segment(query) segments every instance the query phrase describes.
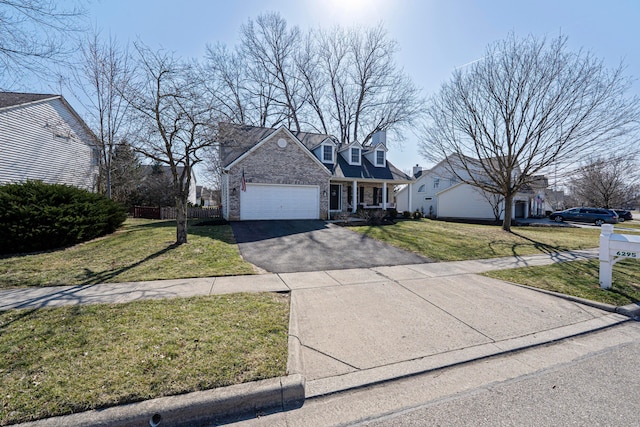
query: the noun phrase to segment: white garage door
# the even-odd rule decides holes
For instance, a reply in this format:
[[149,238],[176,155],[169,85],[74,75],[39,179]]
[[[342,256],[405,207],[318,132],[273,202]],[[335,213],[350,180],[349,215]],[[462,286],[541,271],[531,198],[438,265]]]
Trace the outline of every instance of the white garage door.
[[246,191],[241,191],[240,210],[240,216],[241,220],[299,219],[319,219],[319,186],[283,185],[251,184],[247,182]]

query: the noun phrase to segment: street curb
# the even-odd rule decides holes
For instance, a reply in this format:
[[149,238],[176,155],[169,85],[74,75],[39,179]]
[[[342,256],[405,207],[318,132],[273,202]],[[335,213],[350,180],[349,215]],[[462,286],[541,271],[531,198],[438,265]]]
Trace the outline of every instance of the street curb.
[[630,305],[616,307],[616,313],[629,317],[635,320],[640,320],[640,304],[635,303],[637,304],[628,304]]
[[623,306],[616,306],[611,304],[603,303],[569,295],[557,292],[520,284],[512,282],[506,281],[507,283],[524,288],[561,298],[566,300],[575,302],[609,312],[623,315],[635,320],[640,320],[640,304],[633,303]]
[[294,306],[296,301],[293,293],[290,293],[290,313],[289,318],[288,341],[287,375],[298,374],[302,375],[303,373],[302,345],[299,336],[298,320],[294,313],[295,313]]
[[181,427],[200,426],[205,423],[212,423],[218,418],[275,408],[286,410],[300,407],[304,399],[304,378],[298,374],[287,376],[180,395],[158,398],[136,403],[45,419],[15,425],[23,427],[84,427],[95,426],[104,427],[175,426]]

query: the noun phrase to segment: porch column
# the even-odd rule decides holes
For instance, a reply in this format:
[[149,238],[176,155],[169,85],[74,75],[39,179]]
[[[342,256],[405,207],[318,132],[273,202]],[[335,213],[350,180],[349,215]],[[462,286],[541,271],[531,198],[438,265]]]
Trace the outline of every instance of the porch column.
[[385,210],[386,210],[387,204],[387,183],[385,182],[383,182],[382,193],[382,209]]
[[412,207],[412,197],[413,185],[414,184],[410,183],[408,185],[408,206],[407,210],[410,212],[413,212]]
[[354,215],[357,211],[357,206],[358,202],[357,195],[357,181],[354,180],[352,183],[352,206],[351,208]]

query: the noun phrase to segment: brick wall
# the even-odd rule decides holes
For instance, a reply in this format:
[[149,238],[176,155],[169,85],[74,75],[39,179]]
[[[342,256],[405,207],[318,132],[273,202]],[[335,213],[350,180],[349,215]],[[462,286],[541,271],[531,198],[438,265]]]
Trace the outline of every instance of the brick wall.
[[[313,154],[290,138],[287,132],[281,129],[273,134],[267,141],[237,164],[229,172],[229,220],[240,220],[240,198],[242,173],[244,168],[246,183],[304,185],[318,185],[320,196],[320,219],[328,219],[328,199],[330,174],[326,168],[320,165],[312,159]],[[285,147],[281,147],[277,144],[279,139],[283,139],[287,142]]]

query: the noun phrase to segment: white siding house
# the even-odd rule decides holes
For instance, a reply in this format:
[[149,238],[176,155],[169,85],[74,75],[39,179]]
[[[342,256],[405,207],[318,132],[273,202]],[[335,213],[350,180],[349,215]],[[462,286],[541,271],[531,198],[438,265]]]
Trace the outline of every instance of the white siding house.
[[0,169],[0,184],[33,180],[38,180],[48,183],[66,184],[90,190],[95,190],[98,171],[98,160],[97,141],[95,136],[84,122],[68,103],[59,95],[29,94],[5,92],[0,92]]
[[[396,200],[399,211],[422,212],[425,216],[436,218],[494,220],[497,216],[502,220],[504,216],[504,204],[499,197],[485,192],[469,184],[463,183],[457,176],[468,179],[468,173],[460,168],[455,175],[451,170],[450,163],[455,165],[455,161],[444,160],[429,170],[422,170],[417,164],[413,171],[415,181],[401,189],[396,195]],[[543,211],[544,193],[547,183],[546,178],[539,176],[540,185],[536,187],[537,194],[531,188],[527,188],[515,195],[512,208],[513,218],[526,218],[530,215],[540,215],[539,211]]]

